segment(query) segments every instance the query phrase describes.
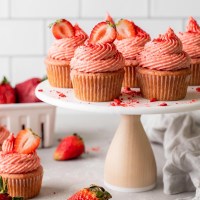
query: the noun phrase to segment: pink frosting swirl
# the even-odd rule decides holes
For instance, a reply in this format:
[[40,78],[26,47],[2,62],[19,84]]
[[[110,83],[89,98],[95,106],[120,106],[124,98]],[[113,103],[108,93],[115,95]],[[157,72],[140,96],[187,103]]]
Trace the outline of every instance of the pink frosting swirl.
[[83,45],[77,48],[75,52],[74,56],[70,62],[72,69],[82,72],[90,73],[111,72],[119,70],[124,68],[124,59],[121,53],[118,52],[115,45],[110,43],[102,44],[97,44],[93,45],[89,44],[86,41],[85,45]]
[[4,126],[0,126],[0,145],[2,145],[5,139],[9,136],[10,133]]
[[28,154],[10,153],[0,152],[0,173],[16,174],[27,173],[36,170],[40,165],[40,159],[37,155],[36,153]]
[[159,35],[159,37],[150,42],[149,42],[145,45],[144,49],[138,57],[138,61],[139,61],[141,67],[157,70],[160,70],[173,71],[185,68],[188,68],[190,63],[190,59],[187,53],[183,51],[182,50],[182,44],[179,38],[175,35],[174,31],[170,28],[169,28],[166,34],[162,35]]
[[70,61],[73,56],[74,56],[74,52],[76,48],[84,43],[84,42],[87,38],[87,36],[82,30],[78,29],[75,33],[75,36],[68,38],[59,39],[54,41],[48,52],[48,57],[51,59],[59,60],[63,60]]
[[183,44],[183,48],[185,52],[186,51],[192,59],[200,58],[200,27],[197,22],[197,21],[190,17],[189,20],[188,24],[186,28],[186,32],[183,33],[179,33],[178,35],[181,40]]
[[115,40],[115,43],[117,48],[123,55],[125,59],[136,59],[136,57],[143,49],[145,44],[149,41],[150,41],[150,37],[147,33],[137,26],[135,24],[135,29],[136,33],[135,37],[128,38],[120,40]]

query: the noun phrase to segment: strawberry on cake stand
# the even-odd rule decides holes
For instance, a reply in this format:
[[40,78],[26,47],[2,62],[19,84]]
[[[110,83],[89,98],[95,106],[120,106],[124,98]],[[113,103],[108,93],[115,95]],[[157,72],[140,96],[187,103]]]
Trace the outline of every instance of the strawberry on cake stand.
[[[141,97],[139,89],[129,88],[124,88],[120,97],[110,102],[88,102],[79,100],[75,97],[73,89],[68,89],[51,87],[48,81],[44,81],[37,86],[36,91],[36,96],[43,101],[50,104],[68,109],[98,113],[113,114],[113,113],[121,115],[121,121],[109,148],[105,162],[104,177],[105,185],[111,189],[123,192],[137,192],[146,191],[154,188],[156,184],[157,174],[156,165],[154,155],[150,144],[142,125],[140,121],[140,115],[145,114],[156,114],[173,113],[191,111],[200,109],[200,88],[194,86],[189,88],[186,96],[183,100],[177,101],[171,101],[165,102],[154,99],[148,100]],[[105,37],[109,36],[109,31],[101,30],[98,37],[94,37],[98,40],[105,41]]]

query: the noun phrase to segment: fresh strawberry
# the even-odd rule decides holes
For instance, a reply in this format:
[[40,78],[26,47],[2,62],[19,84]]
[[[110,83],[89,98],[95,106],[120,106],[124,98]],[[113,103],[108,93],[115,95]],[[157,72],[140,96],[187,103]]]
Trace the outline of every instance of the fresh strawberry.
[[15,103],[16,101],[16,96],[14,88],[12,88],[12,87],[6,78],[7,77],[3,77],[3,79],[1,83],[0,84],[0,104],[8,104]]
[[75,32],[75,36],[83,35],[87,36],[87,34],[80,28],[78,24],[75,24],[74,27]]
[[8,131],[7,128],[5,126],[1,126],[0,124],[0,145],[2,145],[4,141],[5,140],[9,137],[10,133],[9,129]]
[[114,25],[115,25],[115,23],[113,19],[108,12],[105,20],[106,21],[107,21]]
[[73,195],[69,198],[67,199],[70,200],[107,200],[113,197],[106,191],[105,190],[104,188],[96,185],[92,185],[88,188],[86,188],[82,189]]
[[17,101],[20,103],[27,103],[40,102],[42,101],[38,99],[35,94],[35,89],[40,82],[44,80],[40,78],[32,78],[30,79],[29,79],[16,85],[15,87],[17,95]]
[[0,175],[0,200],[22,200],[25,198],[19,197],[13,197],[9,196],[8,192],[7,183],[4,183],[2,178]]
[[73,26],[70,22],[65,19],[60,19],[55,22],[49,25],[50,29],[52,26],[52,32],[55,38],[58,39],[67,38],[71,37],[75,35],[75,31]]
[[2,147],[2,151],[5,153],[9,153],[13,152],[14,148],[15,138],[13,133],[12,132],[6,140],[4,140]]
[[38,147],[40,143],[40,137],[30,129],[24,129],[26,130],[21,130],[17,135],[15,141],[14,148],[15,152],[21,153],[24,154],[29,154],[34,152]]
[[62,140],[58,146],[54,154],[54,159],[57,160],[66,160],[73,159],[79,157],[83,152],[84,154],[85,148],[84,143],[82,139],[79,135],[75,134],[68,136],[63,139]]
[[115,26],[111,24],[111,23],[107,21],[108,22],[101,22],[96,25],[93,29],[90,36],[89,41],[90,44],[96,44],[101,43],[99,44],[112,43],[116,38],[116,34],[117,36]]
[[130,21],[125,19],[121,19],[116,25],[117,35],[117,39],[120,40],[127,38],[134,37],[136,34],[135,27],[134,23]]

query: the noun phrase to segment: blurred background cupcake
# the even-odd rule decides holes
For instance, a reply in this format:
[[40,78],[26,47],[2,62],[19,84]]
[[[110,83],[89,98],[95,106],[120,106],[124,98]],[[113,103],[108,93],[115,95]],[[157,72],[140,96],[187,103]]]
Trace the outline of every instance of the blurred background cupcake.
[[130,88],[138,87],[138,85],[136,77],[136,67],[138,66],[138,62],[136,58],[136,57],[143,49],[145,44],[149,41],[150,41],[150,36],[144,31],[139,27],[137,26],[131,21],[124,19],[122,19],[117,22],[116,26],[117,32],[117,37],[115,41],[116,46],[119,51],[121,52],[125,59],[125,73],[123,83],[123,87],[132,87]]
[[178,35],[181,40],[183,44],[183,50],[187,52],[189,55],[191,59],[190,70],[191,68],[191,78],[189,84],[189,85],[193,86],[196,85],[200,85],[200,27],[197,22],[194,18],[190,17],[186,28],[186,32],[182,32],[178,34]]

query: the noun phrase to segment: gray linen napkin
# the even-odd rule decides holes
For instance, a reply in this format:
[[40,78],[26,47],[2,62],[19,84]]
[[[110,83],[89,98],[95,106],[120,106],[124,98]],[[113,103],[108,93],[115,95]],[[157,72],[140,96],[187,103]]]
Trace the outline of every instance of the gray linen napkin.
[[195,200],[200,200],[199,187],[200,189],[200,111],[194,111],[196,112],[174,114],[152,115],[142,115],[142,121],[143,125],[150,140],[157,143],[163,144],[166,161],[163,171],[164,192],[167,194],[177,194],[177,193],[193,191],[197,188]]

